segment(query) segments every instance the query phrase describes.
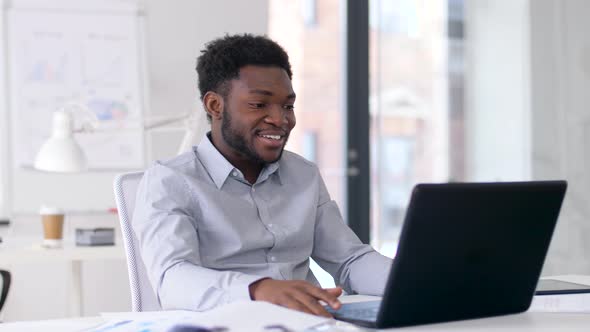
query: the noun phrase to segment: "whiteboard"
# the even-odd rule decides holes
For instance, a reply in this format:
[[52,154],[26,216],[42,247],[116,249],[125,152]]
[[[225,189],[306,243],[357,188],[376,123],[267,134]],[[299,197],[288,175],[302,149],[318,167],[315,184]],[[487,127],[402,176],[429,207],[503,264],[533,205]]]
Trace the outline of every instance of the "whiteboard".
[[142,85],[138,12],[130,10],[127,2],[118,10],[115,2],[108,1],[110,10],[100,10],[96,1],[81,2],[58,1],[53,3],[61,6],[50,8],[38,7],[42,2],[10,8],[6,11],[10,76],[9,90],[10,110],[12,125],[12,160],[16,168],[33,166],[35,156],[42,144],[51,135],[51,121],[53,112],[71,101],[85,104],[96,116],[99,121],[99,127],[106,129],[91,133],[76,134],[76,138],[85,152],[91,170],[121,170],[142,168],[145,164],[143,132],[139,125],[142,121]]

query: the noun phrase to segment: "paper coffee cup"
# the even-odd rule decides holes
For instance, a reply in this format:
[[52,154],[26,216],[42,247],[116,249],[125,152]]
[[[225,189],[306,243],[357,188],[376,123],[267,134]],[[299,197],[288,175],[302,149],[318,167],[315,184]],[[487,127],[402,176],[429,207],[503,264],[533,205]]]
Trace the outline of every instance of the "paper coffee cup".
[[44,239],[42,245],[49,248],[57,248],[61,247],[62,243],[63,234],[64,214],[63,210],[53,207],[45,206],[41,206],[40,213],[43,226],[43,233]]

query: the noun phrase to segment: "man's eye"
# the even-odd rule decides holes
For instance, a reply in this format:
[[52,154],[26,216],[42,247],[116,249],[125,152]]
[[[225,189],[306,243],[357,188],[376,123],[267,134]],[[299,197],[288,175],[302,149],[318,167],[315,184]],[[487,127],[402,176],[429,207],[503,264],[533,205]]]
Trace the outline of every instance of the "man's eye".
[[253,108],[260,109],[265,107],[267,105],[263,103],[250,103],[249,105]]
[[283,108],[287,110],[293,111],[295,108],[295,106],[293,105],[284,105]]

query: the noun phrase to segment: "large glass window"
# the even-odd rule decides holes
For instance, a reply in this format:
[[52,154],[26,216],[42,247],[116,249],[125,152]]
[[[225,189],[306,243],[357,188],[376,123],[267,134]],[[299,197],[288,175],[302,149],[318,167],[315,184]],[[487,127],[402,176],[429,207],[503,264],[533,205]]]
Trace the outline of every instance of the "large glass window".
[[[288,51],[293,69],[293,83],[297,98],[295,105],[297,124],[291,135],[287,148],[313,161],[318,165],[332,198],[342,207],[344,206],[345,193],[344,178],[344,148],[345,141],[343,136],[344,120],[341,102],[342,71],[341,22],[341,3],[337,0],[320,0],[312,2],[305,0],[294,1],[272,0],[270,4],[269,19],[269,36],[280,43]],[[315,11],[315,24],[308,24],[307,12],[312,4]]]
[[[370,195],[370,243],[384,254],[394,257],[405,212],[413,186],[418,182],[495,181],[570,178],[570,191],[566,199],[547,268],[562,273],[561,266],[587,266],[579,234],[586,234],[578,217],[587,215],[581,205],[585,178],[578,168],[584,164],[580,134],[584,118],[585,94],[571,87],[583,87],[581,70],[574,70],[577,45],[584,37],[560,19],[567,17],[577,24],[584,22],[577,7],[530,2],[467,2],[463,0],[358,0],[270,0],[270,34],[287,48],[294,62],[299,123],[289,148],[317,162],[331,192],[343,212],[350,213],[351,224],[366,238],[366,221],[353,219],[354,206],[365,206]],[[370,82],[369,112],[362,107],[351,108],[349,118],[360,119],[358,128],[363,129],[366,114],[370,121],[369,143],[360,131],[344,136],[345,115],[342,92],[345,67],[344,55],[347,51],[360,49],[365,32],[346,35],[343,29],[364,23],[364,10],[351,13],[348,26],[342,15],[346,2],[369,5],[369,78],[364,77],[364,68],[354,75],[356,83]],[[371,192],[346,192],[345,160],[343,153],[347,139],[358,142],[348,158],[370,151],[370,175],[363,168],[356,179],[351,174],[349,183],[370,183]],[[351,39],[347,49],[342,49],[345,36]],[[546,33],[549,26],[555,30],[548,39]]]
[[[436,182],[463,179],[463,0],[420,1],[416,0],[369,0],[369,45],[370,120],[371,242],[382,253],[393,257],[411,189],[416,182]],[[333,198],[338,202],[342,212],[346,211],[345,161],[344,154],[346,141],[344,134],[346,116],[343,111],[342,97],[344,58],[343,41],[345,24],[343,16],[345,1],[337,0],[297,1],[271,0],[269,14],[269,36],[284,45],[290,56],[294,73],[294,87],[297,94],[296,110],[297,124],[287,148],[317,163]],[[310,25],[310,16],[315,17]]]
[[413,185],[419,182],[443,182],[462,179],[463,152],[462,145],[463,101],[462,0],[419,1],[415,0],[371,0],[369,26],[370,61],[371,173],[371,243],[385,255],[394,256],[407,204]]

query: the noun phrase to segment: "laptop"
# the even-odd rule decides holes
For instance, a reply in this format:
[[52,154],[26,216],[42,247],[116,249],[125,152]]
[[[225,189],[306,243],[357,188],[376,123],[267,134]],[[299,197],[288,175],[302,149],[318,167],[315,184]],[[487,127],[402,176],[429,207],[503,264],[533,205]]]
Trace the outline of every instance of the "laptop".
[[510,314],[526,311],[531,303],[567,187],[566,181],[533,181],[529,182],[420,184],[414,187],[400,237],[398,248],[383,296],[381,301],[343,304],[339,311],[329,310],[336,319],[347,321],[358,325],[377,328],[397,327]]

